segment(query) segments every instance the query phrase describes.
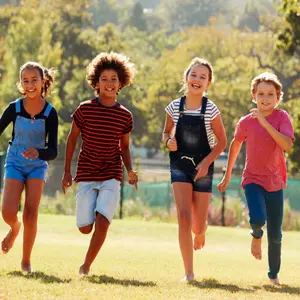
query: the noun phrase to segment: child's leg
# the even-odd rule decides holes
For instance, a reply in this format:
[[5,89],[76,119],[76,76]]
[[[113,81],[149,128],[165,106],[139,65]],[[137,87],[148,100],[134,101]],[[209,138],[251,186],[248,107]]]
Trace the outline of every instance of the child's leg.
[[31,267],[30,262],[31,254],[35,240],[37,231],[38,209],[43,190],[44,186],[44,180],[36,178],[31,178],[26,180],[25,188],[25,199],[23,215],[24,232],[23,237],[23,254],[22,261],[21,265],[23,270],[26,271],[31,272]]
[[281,259],[281,245],[282,233],[281,229],[283,216],[283,207],[284,205],[283,192],[281,189],[280,191],[267,193],[266,198],[267,225],[268,245],[268,251],[269,271],[268,275],[270,279],[276,279],[280,269]]
[[264,226],[266,219],[266,213],[264,193],[264,189],[256,184],[247,184],[244,188],[248,206],[249,210],[249,218],[250,216],[249,222],[252,229],[251,234],[253,238],[251,246],[251,252],[253,256],[257,259],[261,259],[261,240],[263,233],[262,227]]
[[19,207],[21,196],[22,191],[24,186],[23,182],[12,178],[7,178],[4,182],[3,194],[2,199],[2,215],[3,219],[11,228],[6,236],[2,242],[2,250],[4,254],[8,253],[8,252],[12,247],[17,236],[19,232],[21,224],[18,219],[17,215]]
[[203,248],[205,244],[205,233],[207,225],[207,219],[208,211],[211,195],[211,193],[197,192],[193,192],[192,216],[192,228],[194,235],[195,233],[194,242],[194,250],[197,250]]
[[110,224],[110,223],[104,216],[97,212],[95,224],[95,229],[91,239],[89,247],[87,252],[86,255],[84,263],[80,268],[79,273],[82,275],[87,275],[89,272],[91,264],[92,264],[100,250],[106,238],[108,229]]
[[183,259],[186,279],[189,281],[194,279],[193,264],[193,253],[192,228],[192,205],[193,189],[192,184],[185,182],[173,182],[172,187],[177,210],[177,214],[179,229],[179,241],[181,253]]
[[86,255],[84,264],[80,268],[79,273],[84,275],[88,274],[91,265],[95,259],[101,248],[106,238],[108,229],[111,222],[113,218],[115,211],[120,199],[120,182],[114,179],[113,179],[102,182],[96,183],[96,187],[99,191],[96,201],[96,205],[95,210],[96,212],[95,229],[91,239],[89,247]]

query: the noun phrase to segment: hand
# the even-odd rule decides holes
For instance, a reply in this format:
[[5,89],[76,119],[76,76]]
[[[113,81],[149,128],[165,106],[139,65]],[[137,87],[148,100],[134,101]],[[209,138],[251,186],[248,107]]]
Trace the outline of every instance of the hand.
[[197,173],[195,177],[194,176],[194,181],[198,180],[198,179],[207,175],[209,166],[203,159],[196,167]]
[[136,190],[137,192],[138,190],[138,184],[137,186],[138,180],[137,171],[128,171],[128,183],[132,185],[134,185],[134,186]]
[[37,149],[33,148],[30,148],[26,150],[22,153],[22,156],[26,158],[27,159],[33,160],[39,157],[39,151],[38,153]]
[[170,138],[166,144],[166,147],[171,151],[177,151],[177,142],[175,138]]
[[73,180],[72,176],[70,172],[65,172],[62,179],[62,190],[65,195],[66,193],[66,188],[67,188],[71,186],[72,186],[72,180]]
[[252,117],[257,119],[261,126],[265,127],[266,122],[267,122],[265,118],[261,112],[260,112],[258,108],[254,108],[250,110]]
[[221,181],[217,186],[217,187],[219,191],[219,192],[224,193],[226,190],[229,184],[231,179],[231,175],[224,175]]

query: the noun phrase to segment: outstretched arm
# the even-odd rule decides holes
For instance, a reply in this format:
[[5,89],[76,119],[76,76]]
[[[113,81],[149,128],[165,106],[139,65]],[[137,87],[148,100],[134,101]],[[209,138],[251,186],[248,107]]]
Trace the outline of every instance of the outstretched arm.
[[80,130],[77,126],[73,120],[71,129],[67,139],[66,149],[65,156],[65,161],[64,174],[62,180],[62,189],[64,193],[66,192],[66,188],[71,186],[72,184],[71,166],[71,162],[73,157],[76,146],[77,141],[80,134]]
[[221,192],[225,192],[226,189],[230,181],[231,177],[232,170],[236,160],[241,148],[243,142],[239,141],[234,138],[231,143],[229,149],[229,155],[227,163],[225,175],[223,177],[221,181],[218,185],[218,190]]

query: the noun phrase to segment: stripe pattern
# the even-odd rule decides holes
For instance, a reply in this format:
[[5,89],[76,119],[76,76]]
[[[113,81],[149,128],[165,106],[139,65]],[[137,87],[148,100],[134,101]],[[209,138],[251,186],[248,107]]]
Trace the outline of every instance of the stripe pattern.
[[79,156],[75,180],[76,182],[85,181],[103,181],[113,179],[122,180],[122,165],[120,145],[120,140],[122,136],[132,131],[133,125],[132,113],[119,103],[112,107],[107,107],[102,105],[97,98],[81,103],[72,116],[73,120],[80,130],[81,134],[82,142],[81,148]]
[[[211,101],[208,98],[206,110],[204,117],[206,131],[210,148],[213,148],[215,145],[215,136],[213,130],[211,126],[211,122],[220,114],[220,112],[216,105]],[[176,132],[176,128],[179,117],[179,113],[180,99],[182,98],[180,98],[173,100],[165,109],[165,111],[169,114],[172,119],[174,123],[174,129]],[[196,110],[187,110],[184,106],[184,114],[195,116],[200,116],[201,107]]]

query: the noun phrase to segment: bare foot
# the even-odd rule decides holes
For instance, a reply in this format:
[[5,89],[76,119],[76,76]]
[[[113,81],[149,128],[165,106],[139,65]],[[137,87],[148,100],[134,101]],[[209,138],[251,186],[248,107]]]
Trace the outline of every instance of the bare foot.
[[270,278],[269,280],[272,285],[279,286],[281,285],[281,283],[278,277],[274,279],[272,279]]
[[258,238],[254,238],[252,239],[251,248],[251,252],[254,257],[259,260],[263,259],[262,258],[262,250],[261,248],[262,240],[261,238],[257,239]]
[[22,261],[21,266],[22,271],[29,273],[32,273],[33,272],[31,268],[31,265],[32,264],[23,262]]
[[15,228],[11,228],[4,239],[3,240],[1,246],[2,246],[2,250],[3,254],[7,254],[9,251],[13,246],[15,240],[18,235],[20,230],[21,224],[20,222],[16,222],[18,223],[13,227]]
[[86,267],[84,263],[82,266],[81,264],[79,271],[79,275],[83,276],[87,276],[89,273],[89,268]]
[[205,246],[205,236],[207,228],[207,222],[206,225],[204,232],[200,234],[196,234],[194,238],[194,249],[195,251],[201,249]]
[[188,283],[193,281],[194,279],[194,274],[186,274],[182,280],[181,281],[181,282]]

